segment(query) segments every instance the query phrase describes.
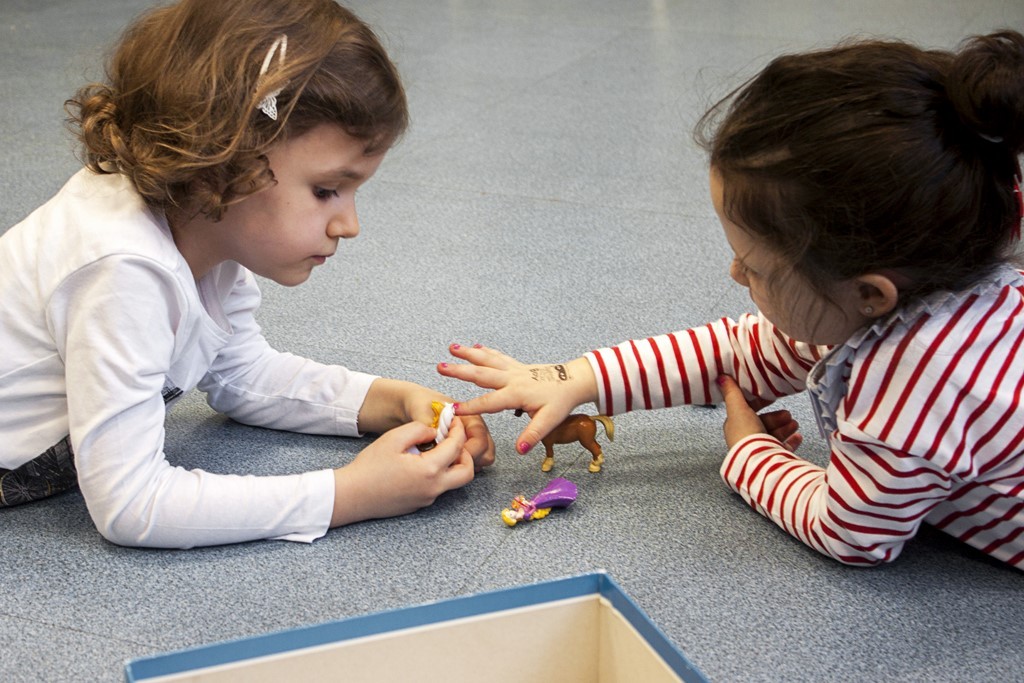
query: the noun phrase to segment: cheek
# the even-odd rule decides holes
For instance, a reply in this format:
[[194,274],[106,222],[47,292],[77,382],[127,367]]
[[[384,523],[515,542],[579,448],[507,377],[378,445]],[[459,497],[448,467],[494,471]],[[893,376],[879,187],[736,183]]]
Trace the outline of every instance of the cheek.
[[776,299],[776,293],[771,286],[755,278],[753,279],[747,278],[745,285],[748,289],[751,298],[762,311],[768,310],[776,308],[773,303]]

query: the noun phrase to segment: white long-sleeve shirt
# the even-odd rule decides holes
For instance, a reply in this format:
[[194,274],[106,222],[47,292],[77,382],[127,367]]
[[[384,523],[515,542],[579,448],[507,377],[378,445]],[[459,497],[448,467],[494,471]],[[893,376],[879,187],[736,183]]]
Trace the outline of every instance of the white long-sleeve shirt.
[[326,533],[335,501],[332,470],[273,477],[219,475],[172,466],[164,457],[165,396],[174,397],[195,387],[205,392],[212,408],[246,424],[317,434],[358,435],[357,414],[374,376],[317,363],[269,348],[254,317],[261,298],[252,274],[234,262],[223,262],[197,283],[175,245],[164,217],[149,210],[125,177],[78,172],[57,195],[0,238],[0,468],[14,469],[70,435],[81,491],[96,526],[105,537],[117,543],[136,546],[186,547],[275,538],[310,542]]
[[747,315],[672,334],[631,341],[587,354],[599,382],[599,410],[608,414],[691,403],[715,403],[723,400],[714,379],[723,372],[734,377],[749,395],[772,399],[807,389],[820,427],[831,448],[826,468],[802,460],[768,435],[753,435],[732,446],[720,469],[725,482],[756,510],[814,549],[845,563],[867,565],[894,560],[924,521],[997,558],[1024,570],[1024,277],[1007,266],[965,292],[937,293],[893,313],[836,347],[817,347],[791,341],[761,315]]

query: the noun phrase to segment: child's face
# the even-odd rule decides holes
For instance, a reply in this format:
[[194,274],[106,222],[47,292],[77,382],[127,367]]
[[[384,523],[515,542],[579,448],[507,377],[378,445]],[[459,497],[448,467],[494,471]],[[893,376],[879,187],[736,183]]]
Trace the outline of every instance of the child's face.
[[337,125],[323,124],[298,137],[277,143],[266,153],[277,183],[269,188],[250,196],[228,210],[221,222],[221,245],[228,256],[255,273],[286,286],[298,285],[306,280],[315,266],[323,264],[336,251],[339,239],[355,237],[360,232],[355,202],[356,189],[374,175],[384,155],[364,155],[365,143],[348,135]]
[[859,310],[861,302],[857,295],[858,284],[853,280],[835,283],[827,298],[814,288],[759,237],[751,233],[728,218],[724,212],[723,184],[719,173],[711,171],[711,193],[714,206],[734,255],[730,268],[730,276],[739,284],[747,288],[754,304],[777,328],[794,340],[819,345],[833,345],[843,343],[868,321]]

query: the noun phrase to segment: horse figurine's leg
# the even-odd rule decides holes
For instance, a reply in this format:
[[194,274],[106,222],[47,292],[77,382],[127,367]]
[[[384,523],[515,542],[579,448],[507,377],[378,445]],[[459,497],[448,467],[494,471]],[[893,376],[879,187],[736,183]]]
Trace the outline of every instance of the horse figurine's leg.
[[577,441],[592,454],[592,460],[588,467],[589,471],[593,473],[599,472],[604,461],[603,452],[596,438],[597,432],[597,422],[603,424],[608,440],[614,440],[614,426],[610,418],[604,415],[590,416],[582,414],[573,414],[568,417],[546,437],[542,441],[545,447],[545,458],[541,467],[542,472],[548,472],[552,470],[554,463],[554,445],[559,444],[566,444]]
[[554,450],[553,446],[554,444],[553,440],[549,438],[546,438],[541,441],[545,447],[546,454],[541,467],[542,472],[549,472],[553,468],[554,462]]
[[595,438],[585,439],[581,437],[580,442],[592,455],[592,462],[588,465],[588,470],[593,473],[599,472],[604,461],[603,453],[601,448]]
[[589,471],[595,473],[600,471],[603,460],[603,456],[601,448],[596,439],[597,428],[593,418],[582,414],[575,422],[575,432],[572,437],[592,454],[592,461],[588,467]]
[[596,440],[596,423],[599,422],[603,425],[606,435],[610,441],[614,441],[614,424],[611,418],[601,414],[590,417],[594,432],[594,446],[596,454],[593,449],[589,449],[593,455],[592,461],[589,467],[589,471],[594,473],[599,472],[604,461],[603,453],[599,445]]

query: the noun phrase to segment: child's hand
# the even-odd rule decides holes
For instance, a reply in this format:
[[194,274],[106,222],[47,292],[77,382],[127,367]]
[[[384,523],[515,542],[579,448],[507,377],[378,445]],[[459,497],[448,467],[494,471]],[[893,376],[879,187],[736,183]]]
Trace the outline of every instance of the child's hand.
[[795,451],[802,442],[803,436],[798,432],[799,426],[787,410],[774,411],[760,415],[755,412],[755,408],[766,404],[758,399],[748,400],[740,387],[731,376],[720,375],[717,379],[724,397],[727,416],[723,429],[727,445],[730,449],[737,443],[750,435],[763,433],[768,434],[779,440],[787,450]]
[[556,427],[580,404],[597,400],[596,379],[588,361],[582,357],[568,363],[551,365],[526,365],[498,351],[477,345],[472,348],[455,344],[449,349],[455,357],[468,361],[468,365],[442,363],[438,365],[438,372],[443,375],[474,383],[479,387],[496,390],[476,398],[456,404],[456,414],[461,416],[494,413],[510,409],[522,410],[530,415],[531,420],[517,439],[517,452],[525,453]]
[[335,498],[331,526],[335,527],[362,520],[403,515],[432,504],[440,494],[468,484],[474,478],[474,461],[466,446],[466,432],[460,420],[454,419],[447,438],[431,450],[416,455],[406,452],[416,445],[433,439],[435,430],[419,422],[411,422],[386,432],[356,456],[352,463],[335,471]]
[[[411,382],[378,377],[371,386],[358,416],[361,431],[382,433],[414,420],[429,426],[435,420],[431,404],[435,401],[452,403],[454,400],[438,392]],[[495,461],[495,447],[483,418],[469,417],[464,420],[463,426],[467,435],[466,450],[471,454],[477,472]],[[435,435],[431,435],[421,443],[433,441]]]
[[[492,465],[495,460],[495,446],[488,429],[483,419],[474,415],[468,415],[461,419],[466,436],[465,448],[473,458],[475,470],[479,472],[485,467]],[[410,419],[428,424],[432,423],[434,416],[430,402],[417,401],[410,408]],[[446,397],[442,397],[438,394],[432,401],[438,401],[452,403],[453,399]],[[432,437],[426,441],[433,441]]]

